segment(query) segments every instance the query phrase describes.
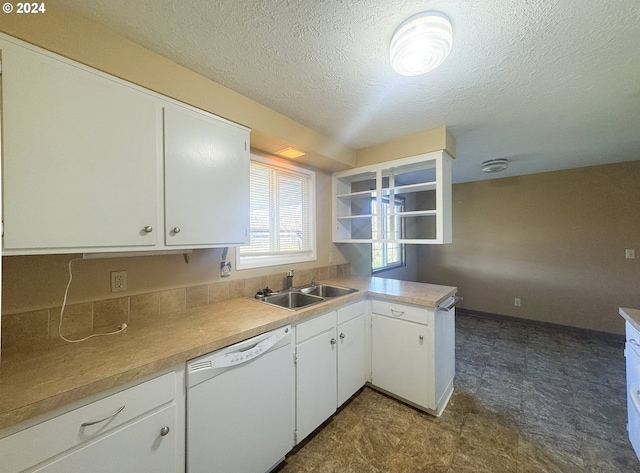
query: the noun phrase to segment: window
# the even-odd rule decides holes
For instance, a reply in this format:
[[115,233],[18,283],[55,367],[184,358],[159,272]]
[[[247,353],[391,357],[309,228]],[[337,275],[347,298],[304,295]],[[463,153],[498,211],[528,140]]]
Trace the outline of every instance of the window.
[[237,265],[238,269],[244,269],[316,260],[315,215],[315,172],[252,155],[250,170],[250,218],[249,245],[240,247],[238,252]]
[[[405,199],[400,197],[395,197],[392,205],[389,199],[382,197],[382,210],[379,212],[377,208],[378,204],[376,198],[371,198],[372,230],[372,239],[378,240],[378,216],[384,216],[381,222],[382,240],[396,240],[404,238],[404,223],[398,213],[405,210]],[[372,243],[372,272],[403,266],[404,264],[404,246],[399,243],[386,241]]]

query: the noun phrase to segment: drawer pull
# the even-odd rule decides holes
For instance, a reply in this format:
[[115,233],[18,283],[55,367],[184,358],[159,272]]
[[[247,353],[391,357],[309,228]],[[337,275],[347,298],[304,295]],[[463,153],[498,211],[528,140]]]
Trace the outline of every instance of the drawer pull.
[[402,311],[397,311],[391,308],[390,310],[391,310],[392,315],[397,317],[401,316],[406,312]]
[[330,343],[331,345],[335,345],[337,342],[335,338],[331,338]]
[[165,436],[170,432],[170,427],[168,426],[164,426],[161,428],[160,435],[164,437]]
[[339,336],[339,337],[342,341],[345,337],[345,334],[343,333],[342,332]]
[[119,408],[112,414],[102,419],[95,421],[82,423],[80,427],[86,427],[101,423],[113,418],[122,411],[125,407],[124,405]]

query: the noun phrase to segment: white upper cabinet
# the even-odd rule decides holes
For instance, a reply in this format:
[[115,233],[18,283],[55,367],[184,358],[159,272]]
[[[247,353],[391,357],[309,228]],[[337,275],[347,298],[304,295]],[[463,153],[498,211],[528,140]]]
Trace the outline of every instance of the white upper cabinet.
[[249,129],[185,105],[142,88],[5,36],[0,36],[2,60],[2,133],[4,254],[38,254],[72,252],[113,252],[215,247],[242,244],[246,240],[249,206]]
[[2,125],[4,220],[4,250],[37,250],[116,247],[152,247],[158,243],[157,232],[144,232],[144,227],[156,228],[160,222],[158,210],[157,127],[159,120],[156,99],[84,69],[34,51],[0,40],[2,51]]
[[164,110],[165,169],[165,242],[167,246],[235,244],[244,244],[247,237],[249,217],[249,134],[246,129],[222,120],[217,117],[178,106],[167,106]]
[[333,218],[334,222],[333,241],[337,243],[370,243],[439,244],[451,242],[451,157],[444,151],[440,151],[358,168],[333,174]]

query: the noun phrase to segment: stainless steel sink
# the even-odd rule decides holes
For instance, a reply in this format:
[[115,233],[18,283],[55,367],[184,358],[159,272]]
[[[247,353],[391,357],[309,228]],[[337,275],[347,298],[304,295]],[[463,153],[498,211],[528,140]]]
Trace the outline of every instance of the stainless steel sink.
[[319,284],[312,286],[299,289],[302,293],[321,297],[326,298],[338,297],[353,293],[358,291],[358,289],[348,288],[342,287],[323,284]]
[[301,292],[285,292],[264,297],[263,302],[273,305],[292,310],[298,309],[304,307],[321,302],[325,299],[315,295],[306,294]]

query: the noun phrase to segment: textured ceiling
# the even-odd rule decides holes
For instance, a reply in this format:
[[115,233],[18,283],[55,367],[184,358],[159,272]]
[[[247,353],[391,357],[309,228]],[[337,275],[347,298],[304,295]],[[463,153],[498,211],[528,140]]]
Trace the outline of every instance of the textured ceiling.
[[[133,41],[355,149],[445,124],[457,138],[457,157],[453,168],[455,182],[483,179],[479,163],[490,158],[508,158],[512,164],[502,177],[640,158],[640,0],[426,0],[420,1],[358,0],[56,0],[74,12],[98,22]],[[441,67],[428,74],[415,77],[399,77],[389,67],[388,48],[393,31],[407,17],[426,10],[438,10],[450,16],[454,30],[453,52]]]

